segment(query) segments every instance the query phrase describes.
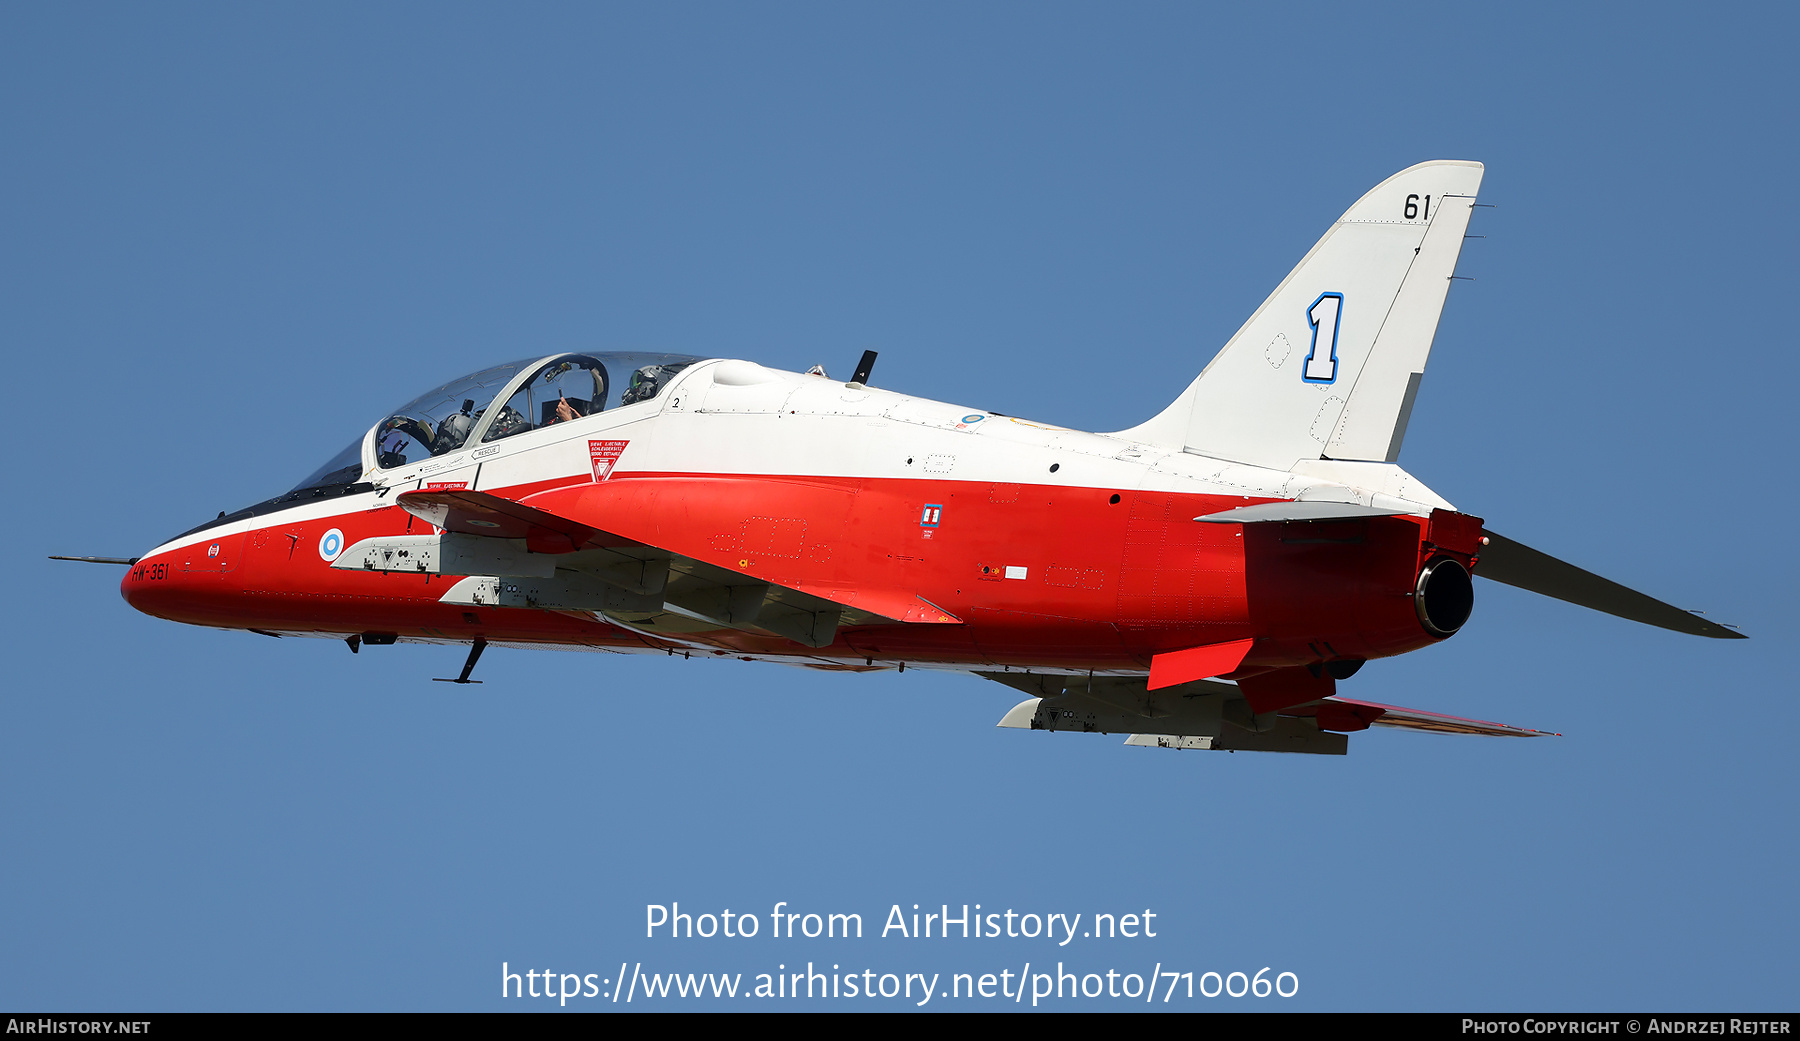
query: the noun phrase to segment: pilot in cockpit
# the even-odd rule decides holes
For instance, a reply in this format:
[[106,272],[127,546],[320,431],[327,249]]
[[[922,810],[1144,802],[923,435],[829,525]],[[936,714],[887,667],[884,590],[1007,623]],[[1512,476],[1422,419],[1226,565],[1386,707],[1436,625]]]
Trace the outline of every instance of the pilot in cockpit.
[[627,405],[654,398],[674,375],[687,367],[692,361],[684,360],[678,362],[646,365],[634,370],[628,386],[622,393],[620,404]]
[[[391,470],[430,457],[445,456],[465,448],[478,428],[484,428],[480,440],[489,443],[526,432],[599,414],[608,406],[609,391],[606,359],[635,366],[620,405],[651,400],[667,387],[674,375],[700,359],[680,355],[565,354],[543,361],[505,400],[494,400],[495,391],[512,383],[529,362],[515,362],[494,366],[450,382],[423,395],[391,414],[374,431],[378,469]],[[352,461],[329,468],[332,473],[356,468]],[[353,448],[340,455],[355,456]]]
[[549,421],[552,423],[566,421],[582,417],[583,413],[559,391],[559,399],[553,411],[553,418]]

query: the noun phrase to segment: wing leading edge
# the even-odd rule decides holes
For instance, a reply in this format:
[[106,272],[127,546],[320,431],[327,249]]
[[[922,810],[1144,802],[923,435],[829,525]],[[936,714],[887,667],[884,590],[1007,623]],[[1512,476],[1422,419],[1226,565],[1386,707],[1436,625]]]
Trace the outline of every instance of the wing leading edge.
[[831,645],[841,625],[962,624],[959,618],[906,591],[875,589],[815,589],[769,580],[731,562],[709,548],[671,545],[613,530],[613,523],[586,519],[577,488],[515,500],[476,490],[407,491],[396,498],[399,506],[442,531],[433,534],[366,539],[346,549],[333,566],[348,570],[421,571],[469,576],[445,593],[445,602],[595,613],[647,635],[672,638],[705,628],[729,628],[784,637],[814,648]]

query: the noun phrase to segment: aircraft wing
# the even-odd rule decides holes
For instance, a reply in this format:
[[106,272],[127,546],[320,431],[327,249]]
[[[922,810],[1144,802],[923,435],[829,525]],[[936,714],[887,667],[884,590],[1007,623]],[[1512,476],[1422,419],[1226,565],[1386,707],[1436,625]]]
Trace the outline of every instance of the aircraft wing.
[[1012,708],[997,725],[1010,728],[1127,734],[1130,745],[1184,749],[1339,754],[1347,753],[1347,734],[1380,725],[1439,733],[1514,737],[1559,736],[1549,732],[1354,699],[1330,697],[1259,716],[1252,713],[1237,685],[1212,678],[1150,691],[1146,677],[1049,675],[1039,673],[977,672],[981,676],[1034,696]]
[[[873,588],[815,589],[768,580],[709,546],[658,545],[659,538],[632,537],[570,515],[582,508],[578,497],[545,492],[522,501],[466,489],[408,491],[396,497],[401,508],[467,543],[472,538],[495,548],[486,558],[463,549],[471,564],[450,564],[451,546],[430,565],[447,573],[472,574],[444,597],[448,602],[604,612],[609,620],[649,635],[670,638],[702,629],[730,628],[781,636],[815,648],[831,645],[840,626],[882,624],[960,624],[962,620],[908,591]],[[345,550],[343,567],[365,568],[383,547],[360,543]],[[522,540],[526,552],[512,555],[529,566],[506,567],[503,545]],[[519,576],[502,583],[486,574]],[[403,539],[388,538],[367,543],[400,543]],[[403,570],[376,562],[375,570]],[[474,561],[496,560],[493,566],[479,567]]]
[[1283,711],[1284,715],[1314,715],[1327,725],[1337,717],[1350,717],[1371,726],[1385,726],[1439,733],[1513,737],[1556,736],[1560,734],[1414,709],[1334,696],[1322,701]]
[[525,539],[533,552],[569,552],[594,542],[600,545],[641,545],[633,541],[609,534],[546,511],[527,506],[520,502],[487,493],[459,489],[402,492],[396,502],[409,513],[447,531],[467,535],[508,539]]

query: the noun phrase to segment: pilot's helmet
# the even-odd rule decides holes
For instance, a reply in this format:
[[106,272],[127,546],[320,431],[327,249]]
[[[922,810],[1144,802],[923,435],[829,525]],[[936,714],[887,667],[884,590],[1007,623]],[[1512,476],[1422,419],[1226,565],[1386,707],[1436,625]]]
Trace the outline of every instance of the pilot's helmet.
[[660,365],[648,365],[639,368],[633,372],[628,386],[621,395],[621,405],[627,405],[653,398],[657,395],[670,377],[679,371],[679,367]]
[[429,449],[432,455],[441,455],[461,447],[466,440],[473,424],[473,418],[465,413],[453,413],[440,423]]

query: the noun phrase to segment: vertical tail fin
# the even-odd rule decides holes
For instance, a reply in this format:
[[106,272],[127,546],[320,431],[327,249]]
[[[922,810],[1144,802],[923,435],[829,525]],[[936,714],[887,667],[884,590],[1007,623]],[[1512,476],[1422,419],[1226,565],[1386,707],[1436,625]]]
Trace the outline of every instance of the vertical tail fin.
[[1200,454],[1285,470],[1306,459],[1396,460],[1484,171],[1478,162],[1440,160],[1424,163],[1395,174],[1365,194],[1325,234],[1178,399],[1154,419],[1117,436],[1180,447]]

